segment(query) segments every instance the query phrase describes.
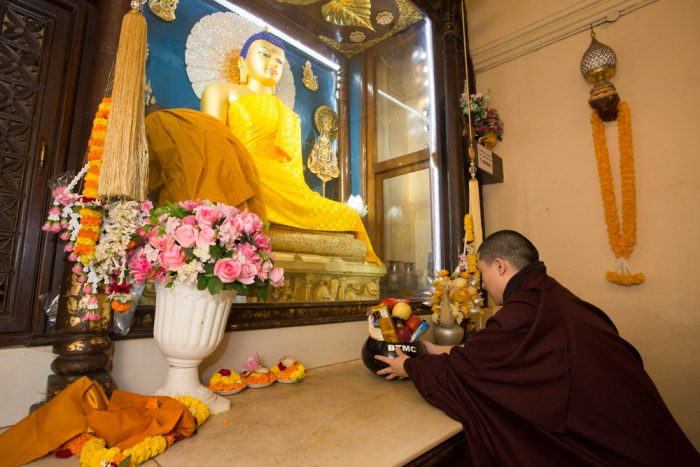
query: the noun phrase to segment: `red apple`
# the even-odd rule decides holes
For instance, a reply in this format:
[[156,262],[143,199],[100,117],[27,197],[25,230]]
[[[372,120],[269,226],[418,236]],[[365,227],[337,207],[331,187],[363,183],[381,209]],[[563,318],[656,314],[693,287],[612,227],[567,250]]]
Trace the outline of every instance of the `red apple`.
[[396,332],[400,343],[402,344],[406,344],[410,343],[410,341],[412,333],[409,327],[408,326],[404,326],[396,329]]
[[407,320],[407,327],[411,330],[409,331],[413,332],[419,327],[423,320],[418,316],[414,315]]

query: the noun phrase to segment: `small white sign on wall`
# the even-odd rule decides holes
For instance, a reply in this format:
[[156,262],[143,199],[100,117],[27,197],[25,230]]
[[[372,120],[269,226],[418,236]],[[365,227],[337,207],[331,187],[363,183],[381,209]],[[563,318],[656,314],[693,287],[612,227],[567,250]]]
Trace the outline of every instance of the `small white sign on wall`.
[[480,144],[477,144],[477,166],[478,168],[487,172],[491,175],[493,175],[493,155],[492,151]]

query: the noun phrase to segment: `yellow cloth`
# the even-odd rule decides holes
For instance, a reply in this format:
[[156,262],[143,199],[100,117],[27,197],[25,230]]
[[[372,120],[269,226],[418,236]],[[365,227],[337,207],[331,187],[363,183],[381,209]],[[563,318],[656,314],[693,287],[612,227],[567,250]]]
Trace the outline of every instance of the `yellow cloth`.
[[[132,447],[150,436],[163,435],[174,431],[182,437],[189,437],[195,430],[197,426],[196,420],[187,407],[175,399],[165,396],[145,396],[123,391],[115,390],[112,395],[106,410],[91,410],[87,415],[87,423],[95,432],[96,436],[105,440],[108,447],[117,447],[123,450]],[[150,407],[157,400],[157,407]]]
[[229,131],[223,123],[205,113],[188,109],[161,110],[148,115],[146,122],[151,162],[149,189],[151,193],[159,191],[158,204],[194,199],[207,199],[249,209],[270,222],[302,229],[320,231],[352,232],[367,245],[366,261],[380,264],[359,215],[349,206],[323,197],[309,188],[304,179],[301,146],[301,129],[297,115],[274,95],[251,94],[239,98],[230,105],[228,117]]
[[74,437],[85,432],[87,427],[86,414],[93,409],[105,409],[107,405],[107,399],[100,385],[85,377],[81,377],[63,390],[45,404],[0,435],[0,467],[7,467],[21,465],[44,456]]
[[188,109],[155,111],[147,116],[146,121],[150,157],[149,178],[149,193],[158,193],[157,205],[186,200],[207,199],[224,203],[254,212],[266,221],[265,207],[260,196],[260,185],[256,167],[246,149],[219,120],[205,113]]
[[345,231],[354,232],[355,236],[367,245],[366,260],[377,264],[381,262],[375,254],[363,224],[357,212],[345,204],[334,201],[323,197],[309,188],[304,179],[301,145],[301,130],[298,116],[274,95],[250,94],[239,98],[229,106],[228,125],[234,135],[247,149],[257,167],[263,190],[263,196],[269,222],[302,229],[322,231]]

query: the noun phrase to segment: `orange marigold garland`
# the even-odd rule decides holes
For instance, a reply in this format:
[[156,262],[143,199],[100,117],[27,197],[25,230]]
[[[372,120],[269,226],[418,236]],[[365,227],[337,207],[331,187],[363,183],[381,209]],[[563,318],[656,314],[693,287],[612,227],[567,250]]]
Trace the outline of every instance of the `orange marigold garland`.
[[[128,254],[134,245],[130,241],[145,212],[151,207],[150,202],[119,201],[108,203],[98,198],[98,186],[106,134],[111,108],[111,98],[106,97],[99,104],[88,143],[87,162],[76,176],[63,175],[58,178],[52,190],[54,202],[43,230],[59,233],[61,239],[66,241],[65,250],[69,253],[68,260],[74,262],[72,270],[81,286],[79,308],[86,310],[82,318],[86,321],[99,321],[103,316],[98,311],[100,301],[98,294],[105,293],[113,311],[124,312],[130,310],[134,295],[131,282],[126,275],[126,263]],[[79,194],[72,191],[83,180],[83,191]]]
[[643,273],[633,274],[627,262],[636,242],[636,203],[635,180],[630,108],[626,102],[620,102],[618,106],[618,133],[620,157],[620,162],[622,222],[619,218],[614,189],[611,166],[607,144],[605,127],[597,112],[593,111],[591,117],[594,144],[609,243],[617,259],[616,271],[607,271],[606,278],[611,282],[622,285],[637,285],[645,280]]

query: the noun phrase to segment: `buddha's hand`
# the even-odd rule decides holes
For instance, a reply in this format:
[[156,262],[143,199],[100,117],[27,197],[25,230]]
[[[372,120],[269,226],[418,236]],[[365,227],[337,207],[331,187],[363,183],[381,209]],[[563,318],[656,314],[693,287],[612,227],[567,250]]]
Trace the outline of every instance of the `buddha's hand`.
[[395,378],[403,379],[408,377],[408,375],[404,369],[404,362],[409,358],[400,348],[400,346],[396,346],[395,350],[397,354],[397,358],[391,358],[379,355],[375,355],[375,359],[381,361],[389,366],[378,371],[377,374],[382,376],[386,375],[386,379],[391,380]]

